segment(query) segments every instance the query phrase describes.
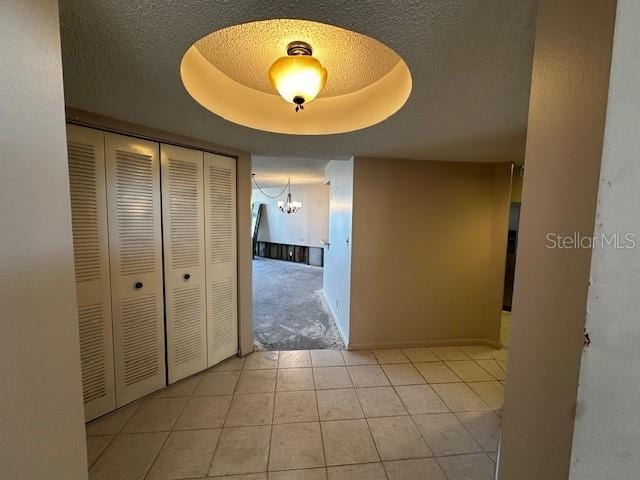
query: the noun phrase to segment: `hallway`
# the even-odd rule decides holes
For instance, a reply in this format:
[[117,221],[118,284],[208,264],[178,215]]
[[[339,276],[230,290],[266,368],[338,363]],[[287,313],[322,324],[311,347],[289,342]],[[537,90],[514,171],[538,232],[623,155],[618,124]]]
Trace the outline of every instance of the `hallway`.
[[440,347],[397,350],[355,351],[321,350],[253,353],[244,359],[235,357],[87,425],[90,476],[92,480],[120,478],[177,479],[214,477],[228,479],[231,474],[254,480],[314,479],[397,480],[424,478],[435,480],[493,480],[504,388],[506,351],[479,347]]
[[303,350],[337,348],[342,348],[343,344],[322,293],[323,272],[322,268],[282,261],[257,258],[253,262],[253,325],[255,341],[259,349],[272,350]]

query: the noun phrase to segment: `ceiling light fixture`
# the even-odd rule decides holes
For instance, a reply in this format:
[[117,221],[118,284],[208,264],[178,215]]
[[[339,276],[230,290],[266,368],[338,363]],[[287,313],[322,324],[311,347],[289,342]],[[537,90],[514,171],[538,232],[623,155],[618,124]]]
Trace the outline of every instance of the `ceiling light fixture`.
[[255,178],[256,174],[252,172],[252,178],[253,182],[260,192],[268,198],[272,199],[276,199],[282,196],[288,188],[288,192],[286,202],[280,201],[277,202],[277,206],[283,213],[290,214],[296,213],[298,211],[302,208],[302,203],[298,201],[292,201],[292,195],[290,189],[291,182],[289,177],[288,181],[280,193],[273,195],[266,192],[258,183]]
[[287,48],[287,56],[279,58],[271,66],[268,73],[270,81],[283,99],[296,105],[295,112],[304,109],[304,104],[312,101],[324,87],[327,79],[327,72],[318,59],[312,56],[312,47],[308,43],[301,41],[290,42]]
[[[227,26],[203,36],[185,52],[180,65],[180,73],[185,89],[201,106],[218,116],[217,122],[224,120],[253,129],[279,134],[313,136],[347,133],[366,128],[384,121],[400,110],[410,97],[412,86],[411,73],[406,62],[393,50],[374,38],[332,25],[300,19],[275,18]],[[307,66],[310,80],[300,79]],[[293,111],[299,104],[304,106],[302,113]]]
[[301,202],[297,201],[292,201],[292,197],[290,189],[291,182],[289,177],[288,186],[288,191],[287,198],[286,202],[280,201],[277,202],[278,207],[283,213],[290,214],[295,213],[300,210],[302,206]]

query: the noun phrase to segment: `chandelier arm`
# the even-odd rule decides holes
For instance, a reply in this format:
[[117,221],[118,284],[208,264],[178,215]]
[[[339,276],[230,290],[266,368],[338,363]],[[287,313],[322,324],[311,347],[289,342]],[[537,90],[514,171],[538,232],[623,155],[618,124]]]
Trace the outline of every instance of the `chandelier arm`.
[[272,199],[276,199],[282,196],[287,189],[290,185],[290,179],[279,194],[275,196],[273,196],[265,192],[262,187],[260,187],[255,179],[255,174],[252,174],[252,180],[253,182],[261,193],[267,197]]

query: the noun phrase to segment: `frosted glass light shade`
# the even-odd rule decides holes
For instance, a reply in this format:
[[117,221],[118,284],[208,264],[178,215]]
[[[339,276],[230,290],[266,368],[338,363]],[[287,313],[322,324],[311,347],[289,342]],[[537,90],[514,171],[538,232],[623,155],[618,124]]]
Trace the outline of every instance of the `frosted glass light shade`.
[[294,99],[298,97],[303,99],[305,104],[312,101],[319,93],[325,85],[327,78],[327,72],[318,59],[308,55],[295,55],[280,58],[273,63],[269,70],[269,79],[278,92],[287,102],[294,103]]

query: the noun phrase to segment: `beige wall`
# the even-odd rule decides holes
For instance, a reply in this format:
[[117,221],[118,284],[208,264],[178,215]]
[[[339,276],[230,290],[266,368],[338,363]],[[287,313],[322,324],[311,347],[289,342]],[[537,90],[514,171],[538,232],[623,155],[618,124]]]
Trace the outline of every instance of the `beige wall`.
[[388,159],[356,158],[354,167],[350,342],[351,348],[464,343],[482,343],[494,345],[498,344],[505,260],[511,166],[507,164],[475,164]]
[[514,167],[514,172],[512,180],[512,187],[511,202],[521,202],[523,182],[524,178],[520,171],[521,167],[519,166]]
[[87,478],[87,467],[80,369],[80,358],[74,274],[61,60],[57,2],[53,0],[33,1],[9,0],[2,3],[0,18],[0,57],[2,61],[0,88],[0,363],[0,478],[13,480],[52,479],[76,480]]
[[251,179],[252,167],[251,155],[240,151],[238,155],[237,170],[237,206],[238,275],[238,318],[239,346],[241,355],[246,355],[254,351],[253,323],[252,321],[253,309],[252,286],[252,268],[253,248],[251,227],[252,217],[251,207],[252,183]]
[[546,233],[591,235],[594,230],[595,207],[602,150],[612,38],[616,2],[612,0],[543,0],[539,3],[525,162],[526,166],[513,304],[506,395],[502,426],[500,478],[504,480],[564,480],[568,477],[572,432],[576,403],[576,392],[585,318],[591,251],[586,249],[546,249]]

